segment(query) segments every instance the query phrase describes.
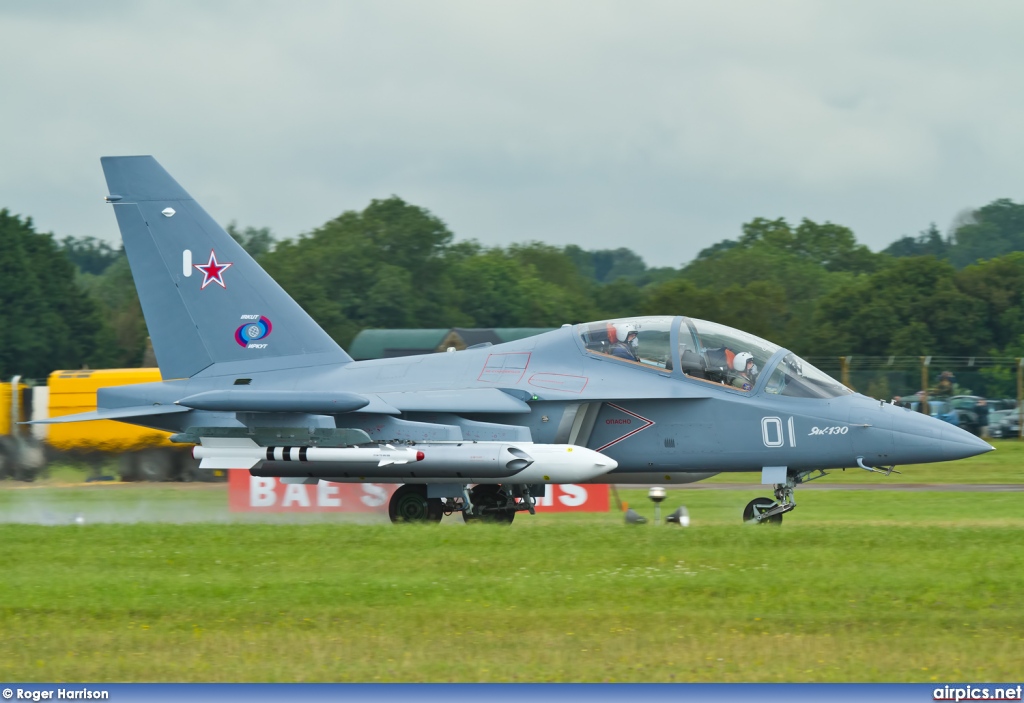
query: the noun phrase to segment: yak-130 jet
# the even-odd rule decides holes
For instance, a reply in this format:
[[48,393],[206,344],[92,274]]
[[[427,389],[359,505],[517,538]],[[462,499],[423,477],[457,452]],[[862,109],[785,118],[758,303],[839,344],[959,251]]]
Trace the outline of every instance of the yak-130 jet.
[[58,422],[111,419],[172,432],[172,441],[192,444],[201,469],[247,468],[256,477],[279,477],[284,483],[377,482],[401,484],[389,503],[391,520],[435,522],[457,510],[467,519],[510,523],[518,511],[534,511],[535,500],[550,483],[689,483],[723,472],[758,472],[775,497],[753,499],[741,512],[745,522],[774,524],[795,507],[794,487],[834,469],[856,468],[889,474],[894,465],[960,459],[992,450],[992,446],[951,424],[852,392],[790,351],[743,331],[678,313],[577,324],[518,341],[445,353],[356,362],[241,248],[151,156],[101,158],[113,206],[163,381],[98,390],[96,411],[47,421]]

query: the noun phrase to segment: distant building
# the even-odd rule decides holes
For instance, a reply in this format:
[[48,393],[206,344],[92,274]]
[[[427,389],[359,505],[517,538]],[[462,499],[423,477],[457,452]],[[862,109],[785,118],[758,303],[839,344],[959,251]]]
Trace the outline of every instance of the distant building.
[[450,347],[460,350],[475,346],[497,344],[516,340],[550,331],[555,328],[438,328],[434,329],[372,329],[364,330],[355,337],[347,352],[356,360],[399,357],[445,351]]

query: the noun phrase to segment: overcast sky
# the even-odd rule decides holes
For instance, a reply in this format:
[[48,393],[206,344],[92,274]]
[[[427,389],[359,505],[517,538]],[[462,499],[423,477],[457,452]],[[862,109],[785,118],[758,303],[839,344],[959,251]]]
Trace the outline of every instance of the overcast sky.
[[153,154],[218,221],[270,227],[279,238],[309,231],[343,212],[395,194],[442,217],[457,236],[497,245],[534,240],[596,248],[632,247],[652,265],[678,266],[715,241],[738,236],[742,223],[758,216],[835,222],[853,228],[859,240],[876,250],[935,221],[944,232],[958,212],[1005,196],[1021,201],[1024,164],[1024,2],[738,0],[734,2],[556,0],[530,1],[309,2],[46,2],[2,0],[0,18],[0,206],[34,218],[39,231],[119,240],[98,160],[102,155]]

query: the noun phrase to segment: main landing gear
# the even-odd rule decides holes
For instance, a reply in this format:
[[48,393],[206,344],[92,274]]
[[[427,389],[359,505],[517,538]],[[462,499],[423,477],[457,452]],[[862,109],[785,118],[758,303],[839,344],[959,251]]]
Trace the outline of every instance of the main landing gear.
[[440,522],[444,514],[444,507],[440,498],[428,498],[426,485],[404,484],[398,488],[392,496],[389,503],[389,517],[393,523],[406,522],[424,522],[435,523]]
[[437,523],[446,515],[461,512],[465,523],[479,522],[508,525],[512,523],[517,512],[524,511],[535,512],[535,501],[531,493],[533,486],[513,484],[481,484],[474,486],[451,486],[447,498],[429,498],[427,485],[405,484],[396,489],[389,503],[389,517],[393,523]]
[[784,514],[795,509],[794,492],[797,485],[825,476],[826,472],[822,470],[814,470],[788,474],[785,484],[774,484],[774,499],[764,497],[752,499],[743,510],[743,521],[748,524],[773,525],[781,525]]
[[464,521],[468,523],[478,521],[499,524],[512,524],[516,510],[514,502],[501,485],[487,484],[480,484],[469,490],[471,509],[463,509],[462,513]]

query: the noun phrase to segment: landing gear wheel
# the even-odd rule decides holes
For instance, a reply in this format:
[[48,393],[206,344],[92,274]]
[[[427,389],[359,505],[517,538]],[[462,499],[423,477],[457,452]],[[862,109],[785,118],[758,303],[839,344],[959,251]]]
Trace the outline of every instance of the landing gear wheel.
[[197,478],[198,469],[196,461],[190,456],[186,454],[178,457],[178,477],[181,482],[187,483],[195,481]]
[[[751,522],[755,516],[763,513],[776,505],[776,501],[770,498],[761,497],[751,500],[743,510],[743,519],[744,523]],[[765,525],[768,524],[781,524],[783,516],[781,513],[769,517],[753,524]]]
[[392,496],[389,503],[389,517],[393,523],[406,522],[439,522],[443,514],[441,499],[428,499],[426,485],[420,485],[406,484],[399,487]]
[[138,457],[136,452],[126,452],[119,457],[118,462],[118,473],[121,481],[126,482],[130,482],[139,480],[138,469]]
[[137,471],[136,476],[138,480],[157,482],[162,482],[171,480],[174,460],[174,455],[166,450],[160,449],[147,449],[139,452],[137,458]]
[[509,502],[502,486],[491,484],[481,484],[470,489],[469,494],[474,507],[474,514],[470,514],[463,510],[463,517],[466,522],[473,522],[477,521],[488,523],[511,525],[517,512],[513,509],[503,508]]

